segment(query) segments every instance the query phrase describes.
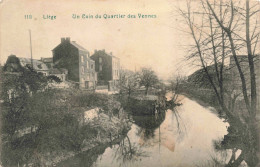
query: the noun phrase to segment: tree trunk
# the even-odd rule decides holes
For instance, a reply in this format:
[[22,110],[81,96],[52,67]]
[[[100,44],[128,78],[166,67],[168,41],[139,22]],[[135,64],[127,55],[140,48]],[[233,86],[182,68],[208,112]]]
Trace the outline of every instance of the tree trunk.
[[251,90],[251,120],[249,121],[254,121],[254,123],[253,125],[255,129],[252,133],[256,133],[257,134],[253,134],[256,139],[256,142],[255,142],[257,150],[256,155],[258,159],[258,165],[256,166],[260,166],[260,161],[259,163],[260,155],[260,148],[259,134],[260,128],[258,124],[257,123],[256,117],[257,107],[256,109],[257,101],[257,96],[256,83],[255,70],[254,63],[251,45],[252,47],[250,36],[250,11],[249,0],[246,0],[246,41],[248,56],[248,60],[250,72]]
[[254,117],[255,117],[256,113],[256,104],[257,100],[256,83],[255,73],[253,57],[252,52],[251,46],[250,31],[250,16],[249,14],[250,10],[249,5],[249,0],[247,0],[246,3],[246,40],[248,56],[248,60],[250,72],[251,90],[251,116]]
[[229,39],[231,47],[232,54],[235,61],[235,63],[239,73],[241,82],[242,84],[242,91],[244,99],[248,112],[250,113],[251,109],[248,96],[247,93],[247,89],[245,77],[240,65],[240,64],[237,58],[237,54],[236,53],[234,44],[232,36],[230,31],[227,31],[227,32]]
[[238,167],[244,159],[244,155],[243,151],[242,151],[238,158],[232,163],[231,164],[227,164],[226,167]]
[[145,91],[145,95],[148,95],[148,91],[149,87],[147,86]]
[[257,166],[260,166],[260,146],[259,148],[260,144],[260,139],[259,141],[260,137],[260,118],[257,117],[256,121],[255,122],[256,131],[257,137],[257,144],[258,146],[257,151],[256,155],[257,153],[258,162]]
[[128,87],[128,97],[130,97],[131,93],[131,89],[132,88]]

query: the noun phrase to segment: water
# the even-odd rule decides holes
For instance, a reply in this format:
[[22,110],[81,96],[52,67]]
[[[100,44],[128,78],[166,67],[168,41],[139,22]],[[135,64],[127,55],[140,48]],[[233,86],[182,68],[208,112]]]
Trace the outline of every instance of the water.
[[97,148],[68,160],[60,166],[81,166],[104,167],[120,167],[118,166],[132,167],[191,167],[205,163],[213,157],[218,155],[214,147],[213,142],[222,138],[227,134],[227,129],[228,123],[223,122],[214,112],[212,108],[206,108],[191,99],[184,97],[180,97],[182,105],[175,108],[175,111],[169,110],[162,114],[152,117],[153,116],[139,117],[133,117],[135,122],[132,126],[126,137],[119,143],[109,147],[105,146]]

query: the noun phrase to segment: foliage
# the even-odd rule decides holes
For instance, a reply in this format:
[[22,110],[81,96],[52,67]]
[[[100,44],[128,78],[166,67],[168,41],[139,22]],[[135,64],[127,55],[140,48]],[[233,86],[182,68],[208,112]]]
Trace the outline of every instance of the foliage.
[[17,129],[18,126],[24,126],[24,122],[25,116],[23,115],[27,112],[26,108],[29,104],[28,103],[29,98],[34,94],[35,94],[40,91],[44,90],[47,84],[47,80],[46,77],[41,74],[38,73],[28,66],[25,68],[23,68],[22,72],[18,74],[3,74],[3,78],[2,89],[1,95],[4,101],[3,106],[4,111],[3,114],[3,132],[8,134],[12,136]]
[[47,76],[47,79],[51,82],[61,83],[62,82],[60,78],[54,75],[51,75]]
[[153,70],[148,68],[142,68],[140,74],[139,72],[140,84],[141,86],[145,86],[146,90],[145,93],[147,96],[148,92],[148,89],[151,87],[156,85],[159,81],[157,76]]
[[120,73],[120,77],[119,81],[120,91],[121,94],[125,92],[128,94],[129,97],[138,87],[139,85],[139,78],[137,73],[131,71],[123,70]]
[[[23,122],[23,126],[17,126],[17,130],[27,127],[37,127],[36,130],[31,133],[18,137],[15,134],[12,138],[7,136],[4,140],[5,145],[3,146],[2,161],[6,166],[10,166],[29,162],[39,163],[40,159],[47,154],[52,152],[75,151],[80,151],[84,146],[84,141],[87,141],[96,137],[98,133],[96,128],[94,128],[87,124],[80,124],[80,120],[82,117],[82,111],[85,111],[87,108],[100,107],[102,111],[111,116],[119,113],[120,103],[115,101],[113,98],[107,95],[90,93],[88,94],[71,90],[46,89],[45,91],[37,92],[30,96],[26,100],[26,104],[24,107],[24,112],[20,122]],[[4,128],[6,133],[8,133],[8,129]],[[5,110],[5,113],[9,113],[9,110]],[[7,122],[3,123],[7,126]],[[12,125],[14,121],[9,124]]]
[[[88,125],[81,125],[80,121],[82,118],[82,112],[89,108],[100,107],[102,111],[111,115],[119,113],[120,103],[115,101],[112,97],[105,95],[86,92],[81,92],[78,90],[70,90],[48,89],[46,84],[51,80],[56,80],[57,78],[51,77],[47,77],[27,66],[17,73],[4,73],[4,78],[1,92],[4,102],[1,107],[2,117],[3,146],[1,159],[4,166],[15,166],[30,163],[41,166],[41,160],[48,154],[53,152],[72,151],[79,151],[84,145],[84,140],[92,139],[97,136],[97,130],[92,128]],[[27,131],[29,128],[30,132]]]
[[69,97],[68,98],[67,102],[73,107],[77,107],[82,108],[80,107],[87,108],[92,108],[96,107],[100,108],[102,112],[111,116],[114,114],[118,114],[121,106],[119,102],[112,96],[106,95],[107,94],[89,93],[91,92],[87,93],[78,92],[76,93],[75,93]]

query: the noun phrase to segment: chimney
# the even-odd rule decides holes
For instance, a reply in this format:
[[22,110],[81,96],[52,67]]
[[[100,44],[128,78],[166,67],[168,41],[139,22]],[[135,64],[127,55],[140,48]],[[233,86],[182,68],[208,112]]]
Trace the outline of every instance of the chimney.
[[66,41],[69,42],[70,42],[70,37],[66,37]]
[[65,42],[65,38],[61,38],[61,43]]
[[97,50],[97,49],[95,49],[94,51],[96,54]]
[[110,53],[111,57],[113,54],[111,51]]

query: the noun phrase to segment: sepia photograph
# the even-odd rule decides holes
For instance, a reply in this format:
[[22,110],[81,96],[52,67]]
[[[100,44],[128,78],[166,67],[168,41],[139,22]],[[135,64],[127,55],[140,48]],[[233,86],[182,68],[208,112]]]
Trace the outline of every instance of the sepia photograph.
[[53,0],[0,0],[0,167],[260,167],[260,0]]

